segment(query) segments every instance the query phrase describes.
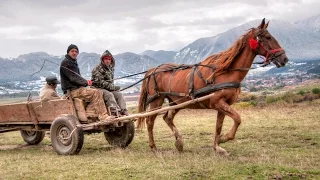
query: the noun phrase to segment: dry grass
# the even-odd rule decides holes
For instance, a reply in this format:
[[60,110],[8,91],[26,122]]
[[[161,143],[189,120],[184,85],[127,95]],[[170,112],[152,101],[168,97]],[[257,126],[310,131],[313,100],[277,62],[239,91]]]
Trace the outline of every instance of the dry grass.
[[[0,179],[275,179],[279,178],[286,179],[320,179],[320,120],[320,100],[296,104],[280,104],[259,108],[237,108],[243,119],[235,140],[220,145],[232,154],[228,157],[221,157],[216,155],[212,148],[212,141],[215,124],[216,112],[205,110],[184,110],[179,113],[175,120],[177,127],[183,135],[185,145],[183,153],[178,153],[174,146],[174,138],[170,130],[160,117],[156,120],[155,129],[155,139],[160,152],[154,154],[148,147],[147,130],[137,132],[133,141],[128,148],[124,149],[113,148],[107,144],[102,134],[85,135],[85,144],[79,155],[73,156],[60,156],[55,153],[50,145],[50,141],[47,136],[38,146],[26,146],[18,132],[13,132],[0,134]],[[226,118],[223,130],[224,134],[231,128],[232,122],[231,118]]]
[[19,97],[15,98],[0,98],[0,105],[3,104],[16,103],[25,102],[27,101],[27,97]]

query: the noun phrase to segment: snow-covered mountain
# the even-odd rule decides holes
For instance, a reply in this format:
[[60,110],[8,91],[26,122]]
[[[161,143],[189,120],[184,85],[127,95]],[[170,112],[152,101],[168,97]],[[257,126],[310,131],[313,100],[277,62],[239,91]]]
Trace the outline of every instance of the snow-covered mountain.
[[[164,63],[172,62],[180,64],[193,64],[203,60],[210,55],[228,49],[239,37],[247,32],[251,27],[257,27],[262,20],[258,19],[244,24],[212,37],[199,38],[192,43],[183,48],[179,52],[169,51],[156,51],[148,50],[138,54],[128,52],[114,55],[116,62],[115,76],[121,76],[141,72]],[[320,15],[297,22],[291,22],[276,20],[270,20],[268,29],[286,51],[288,57],[291,62],[303,60],[304,61],[320,59]],[[59,56],[53,56],[43,52],[38,52],[22,55],[17,58],[9,59],[0,58],[0,82],[17,80],[22,81],[40,79],[41,76],[46,76],[54,74],[59,74],[59,66],[65,55]],[[78,62],[81,74],[87,78],[90,78],[92,69],[100,62],[100,55],[95,53],[86,53],[84,52],[78,55]],[[42,63],[47,60],[45,64]]]
[[[64,56],[59,57],[50,55],[46,53],[42,52],[33,53],[22,55],[12,60],[6,59],[0,59],[1,66],[0,67],[0,82],[15,81],[23,81],[40,79],[40,77],[45,77],[51,75],[59,75],[60,64],[64,57]],[[126,53],[118,54],[114,56],[116,62],[115,71],[115,76],[117,77],[135,73],[137,72],[141,72],[164,63],[166,63],[169,61],[159,61],[152,58],[146,55],[141,55],[128,52]],[[96,65],[100,63],[100,55],[95,53],[89,53],[83,52],[78,55],[77,62],[80,69],[80,72],[83,77],[90,79],[92,70]]]
[[[53,56],[48,54],[44,52],[36,52],[38,53],[33,53],[21,55],[18,57],[11,60],[7,59],[0,59],[0,82],[2,81],[21,80],[19,81],[29,80],[40,79],[40,76],[46,76],[51,75],[57,72],[58,68],[59,68],[57,64],[60,64],[61,60],[61,57]],[[42,72],[38,73],[37,72],[41,70],[41,71]]]
[[148,56],[144,55],[140,55],[132,53],[127,52],[127,53],[118,54],[114,56],[114,57],[116,61],[115,72],[117,72],[116,76],[117,74],[118,76],[122,75],[126,75],[135,73],[145,71],[153,67],[157,66],[161,64],[160,62]]
[[317,33],[320,33],[320,15],[316,16],[313,16],[302,21],[299,21],[295,23],[300,29],[307,29],[309,31]]
[[[320,33],[320,15],[295,23],[286,21],[274,20],[270,20],[268,28],[269,32],[277,39],[279,43],[286,51],[286,53],[290,61],[309,60],[320,59]],[[210,55],[220,52],[227,49],[232,46],[235,41],[242,35],[246,33],[249,29],[253,27],[257,27],[261,22],[261,20],[255,20],[242,25],[231,29],[225,32],[212,37],[201,38],[195,41],[182,49],[178,52],[174,58],[175,63],[180,63],[193,64],[203,60]]]
[[169,62],[173,62],[173,60],[177,52],[173,51],[168,51],[160,50],[158,51],[149,50],[142,52],[141,55],[146,55],[152,58],[164,63]]

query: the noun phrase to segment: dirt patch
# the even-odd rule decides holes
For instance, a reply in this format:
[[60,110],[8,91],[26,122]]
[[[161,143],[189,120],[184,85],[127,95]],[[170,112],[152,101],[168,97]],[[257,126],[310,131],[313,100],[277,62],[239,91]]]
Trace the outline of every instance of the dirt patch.
[[279,174],[281,173],[277,173],[268,178],[273,179],[279,180],[286,179],[305,179],[309,178],[307,174],[293,173],[287,173]]
[[23,144],[25,145],[4,145],[0,146],[0,150],[8,150],[19,149],[26,148],[24,147],[28,146],[28,144]]

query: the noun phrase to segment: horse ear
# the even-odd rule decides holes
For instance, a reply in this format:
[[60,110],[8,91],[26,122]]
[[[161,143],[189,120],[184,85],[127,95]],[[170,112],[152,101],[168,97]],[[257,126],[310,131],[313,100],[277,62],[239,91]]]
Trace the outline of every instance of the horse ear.
[[264,29],[267,29],[268,25],[270,21],[269,21],[265,24]]
[[264,17],[261,23],[258,27],[260,29],[264,28],[265,24],[265,19]]

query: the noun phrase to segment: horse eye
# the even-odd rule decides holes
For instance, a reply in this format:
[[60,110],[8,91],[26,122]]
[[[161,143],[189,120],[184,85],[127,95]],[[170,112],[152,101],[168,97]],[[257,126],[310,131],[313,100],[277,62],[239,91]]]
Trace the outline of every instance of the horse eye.
[[266,39],[270,40],[271,38],[271,36],[266,36]]

